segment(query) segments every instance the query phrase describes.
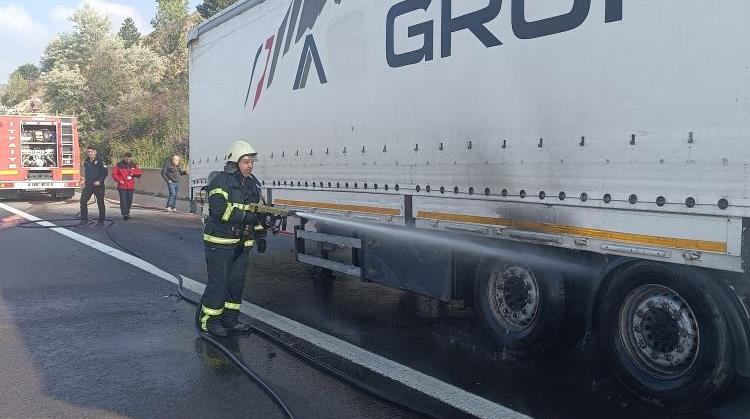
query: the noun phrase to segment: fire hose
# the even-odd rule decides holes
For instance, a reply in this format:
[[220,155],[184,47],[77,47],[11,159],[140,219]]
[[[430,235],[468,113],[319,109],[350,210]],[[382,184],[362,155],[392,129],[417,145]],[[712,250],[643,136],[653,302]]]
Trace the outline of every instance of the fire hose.
[[[250,323],[251,331],[271,341],[288,352],[298,357],[304,362],[317,368],[337,378],[386,402],[403,407],[413,412],[429,417],[441,417],[445,416],[436,411],[410,402],[400,397],[385,393],[379,389],[333,367],[328,365],[284,341],[280,338]],[[243,362],[228,348],[215,338],[200,330],[196,322],[193,322],[197,334],[215,347],[221,352],[253,381],[263,389],[288,418],[293,419],[294,415],[275,390]],[[287,217],[296,215],[304,216],[294,211],[262,204],[252,204],[246,209],[259,215],[259,223],[274,234],[286,229]],[[76,227],[79,225],[58,226],[44,226],[37,224],[43,222],[60,222],[79,221],[79,217],[29,221],[18,224],[19,228],[63,228]],[[111,232],[111,227],[117,223],[113,220],[107,219],[106,233],[110,240],[127,253],[133,256],[148,262],[148,260],[119,241]],[[199,302],[186,294],[181,275],[165,270],[175,277],[178,283],[177,292],[179,299],[192,303],[200,310]],[[248,238],[257,237],[251,227],[245,227],[242,234],[247,234]]]

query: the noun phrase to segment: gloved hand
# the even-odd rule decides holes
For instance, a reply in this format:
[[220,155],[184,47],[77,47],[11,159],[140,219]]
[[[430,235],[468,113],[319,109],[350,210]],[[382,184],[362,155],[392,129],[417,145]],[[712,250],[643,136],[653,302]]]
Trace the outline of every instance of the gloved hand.
[[243,218],[242,224],[251,228],[256,225],[258,224],[258,215],[255,213],[249,212],[245,212],[245,214]]
[[275,217],[271,214],[263,213],[265,214],[259,214],[258,223],[266,229],[272,228],[274,225],[276,221],[276,217]]

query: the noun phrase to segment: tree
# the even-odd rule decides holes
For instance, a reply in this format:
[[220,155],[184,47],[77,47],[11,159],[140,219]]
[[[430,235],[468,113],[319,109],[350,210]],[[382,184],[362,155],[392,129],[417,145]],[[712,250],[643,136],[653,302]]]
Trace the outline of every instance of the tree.
[[60,68],[56,67],[44,74],[43,79],[45,87],[45,95],[47,99],[53,105],[54,109],[73,114],[79,114],[83,113],[85,98],[83,92],[85,88],[85,80],[78,68]]
[[[149,130],[155,131],[155,135],[161,138],[175,151],[187,150],[188,126],[188,56],[187,37],[189,30],[200,22],[200,17],[198,13],[188,14],[186,0],[158,0],[157,14],[151,22],[155,29],[150,33],[144,43],[166,59],[166,71],[165,76],[159,84],[151,98],[149,115],[151,116]],[[138,129],[146,129],[146,125],[140,125]]]
[[43,55],[40,61],[42,73],[47,73],[57,66],[58,67],[66,65],[70,59],[69,55],[73,54],[72,47],[72,35],[68,33],[62,33],[53,39],[46,47]]
[[153,37],[153,46],[157,53],[168,56],[184,48],[181,44],[185,23],[188,18],[188,7],[187,0],[157,0],[157,15],[150,21],[155,30],[152,33]]
[[125,48],[129,48],[140,40],[141,34],[138,30],[132,18],[129,17],[124,20],[118,33],[119,38],[123,40]]
[[34,64],[25,64],[20,66],[10,74],[7,86],[5,86],[2,96],[0,96],[0,102],[5,105],[10,107],[18,105],[20,102],[31,99],[37,89],[38,85],[37,81],[40,75],[39,69]]
[[29,81],[35,80],[39,77],[41,73],[39,68],[35,64],[28,63],[18,67],[15,71],[17,73],[26,80]]
[[203,3],[196,6],[197,10],[204,19],[207,19],[233,4],[238,0],[204,0]]
[[4,90],[1,100],[2,104],[7,106],[12,107],[24,100],[28,98],[29,88],[29,82],[18,73],[14,71],[9,78],[8,83]]
[[111,131],[118,117],[117,109],[124,100],[145,100],[164,75],[164,60],[149,49],[136,44],[126,49],[123,40],[111,33],[110,20],[85,3],[70,19],[75,23],[75,30],[71,33],[64,34],[49,44],[42,59],[43,67],[47,69],[44,79],[46,97],[53,109],[66,113],[77,113],[81,128],[78,133],[86,140],[97,137],[97,131]]
[[[21,66],[0,93],[0,102],[19,102],[12,105],[18,109],[34,104],[33,100],[43,91],[45,111],[75,114],[78,119],[81,144],[98,146],[105,160],[126,150],[132,150],[143,164],[160,165],[165,155],[188,153],[188,56],[187,37],[188,31],[202,20],[197,11],[188,15],[187,0],[157,0],[157,12],[152,22],[154,29],[147,35],[141,36],[131,19],[125,19],[118,33],[113,33],[111,22],[85,2],[70,19],[74,24],[74,30],[59,35],[48,44],[40,61],[40,68],[30,65]],[[29,85],[24,96],[24,82]]]
[[81,71],[85,71],[91,63],[94,51],[102,47],[102,43],[111,40],[111,23],[108,17],[100,14],[88,3],[84,3],[82,7],[76,11],[70,19],[74,24],[74,31],[70,33],[63,33],[48,44],[42,59],[42,71],[47,72],[56,66],[60,68],[77,66]]

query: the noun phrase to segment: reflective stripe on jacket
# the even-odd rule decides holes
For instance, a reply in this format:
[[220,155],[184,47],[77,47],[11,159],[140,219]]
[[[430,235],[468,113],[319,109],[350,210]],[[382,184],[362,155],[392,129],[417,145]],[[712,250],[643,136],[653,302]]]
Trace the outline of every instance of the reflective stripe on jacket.
[[220,247],[253,246],[253,242],[247,238],[241,238],[239,232],[243,229],[245,224],[255,225],[258,219],[253,212],[249,212],[250,205],[259,203],[261,196],[261,183],[253,175],[245,179],[238,171],[234,172],[221,172],[213,179],[206,189],[208,193],[208,199],[209,214],[205,225],[203,238],[205,243],[211,246]]

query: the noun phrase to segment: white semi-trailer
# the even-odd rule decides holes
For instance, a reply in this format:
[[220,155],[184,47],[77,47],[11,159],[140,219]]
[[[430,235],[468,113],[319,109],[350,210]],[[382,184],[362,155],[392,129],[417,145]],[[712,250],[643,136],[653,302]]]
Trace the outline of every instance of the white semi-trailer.
[[[550,356],[570,348],[588,329],[619,380],[644,399],[679,408],[701,407],[730,390],[738,375],[750,375],[748,312],[750,281],[750,105],[749,2],[742,0],[705,1],[599,0],[382,0],[242,0],[192,31],[190,38],[190,158],[192,187],[204,186],[209,173],[222,167],[228,144],[246,137],[261,153],[255,173],[263,180],[267,199],[275,204],[357,223],[303,222],[296,228],[299,261],[448,301],[461,301],[475,308],[506,350],[520,357]],[[334,260],[332,248],[351,247],[351,260]]]

